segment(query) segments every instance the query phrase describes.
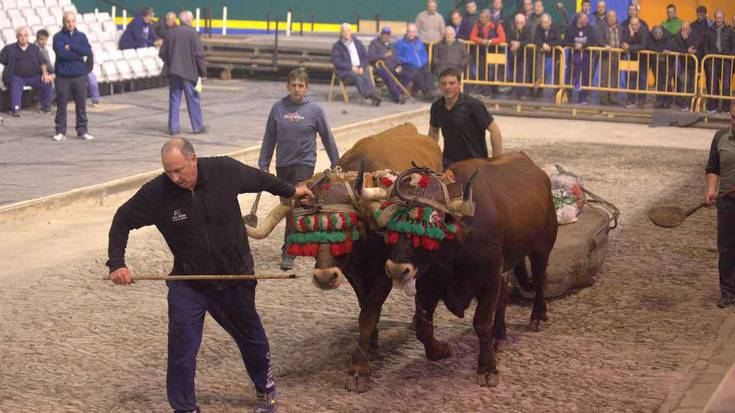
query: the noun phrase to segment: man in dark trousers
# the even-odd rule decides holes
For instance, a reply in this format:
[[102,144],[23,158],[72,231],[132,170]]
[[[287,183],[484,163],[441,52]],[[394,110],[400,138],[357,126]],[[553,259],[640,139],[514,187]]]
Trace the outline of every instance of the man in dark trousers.
[[341,26],[339,41],[335,42],[331,49],[331,61],[338,78],[346,82],[355,84],[358,91],[363,98],[371,100],[374,106],[379,106],[382,100],[377,90],[373,86],[368,65],[367,51],[361,41],[355,36],[353,36],[351,25],[344,22]]
[[152,26],[154,15],[154,11],[152,7],[147,7],[142,10],[139,16],[137,16],[128,24],[119,41],[119,50],[144,48],[153,46],[156,39],[156,35]]
[[162,75],[169,77],[169,106],[168,129],[169,134],[176,135],[180,133],[179,111],[182,93],[185,95],[189,117],[191,122],[193,133],[198,134],[206,132],[204,125],[199,92],[195,90],[198,79],[206,77],[206,65],[203,47],[200,36],[192,26],[193,15],[190,11],[186,10],[179,13],[180,25],[170,29],[166,38],[159,52],[159,56],[164,62]]
[[[627,26],[623,25],[622,41],[621,48],[628,54],[629,60],[638,62],[638,72],[630,71],[628,74],[628,89],[644,91],[647,87],[648,58],[640,52],[647,50],[650,35],[647,29],[642,25],[641,20],[637,17],[631,17]],[[638,94],[633,93],[629,93],[627,99],[627,107],[631,108],[635,106],[642,109],[645,105],[646,96],[643,92]]]
[[[696,63],[694,57],[703,54],[703,40],[692,28],[689,22],[684,21],[678,34],[672,38],[668,50],[679,53],[688,54],[692,56],[686,59],[679,57],[680,65],[672,70],[676,70],[677,82],[677,92],[693,93],[695,85]],[[682,111],[688,111],[690,108],[692,97],[677,97],[676,102]]]
[[[329,157],[331,167],[335,167],[340,158],[334,137],[327,122],[325,113],[321,106],[307,95],[310,78],[304,69],[298,68],[290,72],[287,81],[288,95],[274,103],[268,118],[258,163],[259,168],[263,171],[268,172],[274,150],[276,154],[276,172],[278,177],[287,182],[294,184],[304,181],[313,175],[317,158],[317,149],[316,134],[320,135],[322,143]],[[283,271],[293,269],[294,257],[287,254],[286,240],[292,231],[291,223],[287,219],[280,267]]]
[[[719,257],[720,298],[717,305],[722,308],[735,305],[735,195],[730,195],[717,199],[717,242]],[[706,168],[706,189],[705,200],[706,204],[712,204],[718,195],[731,190],[735,187],[735,104],[730,107],[731,121],[730,127],[717,132],[712,142],[708,162]]]
[[[733,30],[726,22],[723,10],[716,10],[714,14],[715,19],[715,23],[707,32],[705,36],[705,53],[708,55],[733,55]],[[707,92],[712,95],[729,96],[731,91],[731,87],[732,67],[731,60],[720,58],[712,58],[705,63],[705,72]],[[726,113],[730,112],[730,100],[726,99],[707,99],[707,111],[713,114],[719,110]]]
[[88,133],[86,107],[87,83],[87,75],[91,70],[92,49],[85,34],[80,32],[76,28],[76,14],[72,12],[66,12],[63,17],[63,28],[53,37],[53,49],[56,56],[55,69],[55,86],[57,97],[57,111],[55,119],[55,131],[54,140],[59,141],[66,139],[67,123],[67,107],[69,100],[73,99],[75,103],[76,119],[76,132],[81,139],[92,140],[93,136]]
[[41,112],[49,114],[53,88],[51,83],[53,78],[49,75],[48,64],[38,46],[29,42],[29,31],[25,26],[16,30],[17,42],[6,46],[0,52],[0,64],[5,65],[2,75],[3,83],[10,85],[11,114],[15,117],[20,117],[23,89],[27,85],[41,90]]
[[493,156],[501,155],[502,151],[502,138],[500,128],[488,112],[484,104],[478,100],[461,92],[461,74],[456,68],[447,68],[440,75],[440,88],[443,96],[433,103],[430,110],[430,121],[429,136],[438,141],[440,130],[444,138],[443,165],[446,169],[450,164],[468,159],[488,157],[488,150],[484,131],[489,130]]
[[[116,212],[109,232],[108,265],[112,282],[116,284],[129,284],[133,281],[124,259],[129,231],[154,224],[164,237],[174,257],[172,275],[221,274],[253,274],[254,264],[237,198],[238,194],[265,191],[285,197],[313,196],[304,185],[295,187],[267,173],[245,165],[229,157],[197,158],[191,143],[184,138],[173,138],[162,147],[161,156],[165,172],[146,184]],[[244,364],[257,392],[257,405],[254,411],[260,413],[275,412],[277,395],[272,373],[268,340],[255,307],[255,281],[168,281],[168,348],[167,393],[171,407],[177,412],[199,412],[195,395],[196,356],[202,339],[204,318],[206,311],[231,335],[239,347]]]

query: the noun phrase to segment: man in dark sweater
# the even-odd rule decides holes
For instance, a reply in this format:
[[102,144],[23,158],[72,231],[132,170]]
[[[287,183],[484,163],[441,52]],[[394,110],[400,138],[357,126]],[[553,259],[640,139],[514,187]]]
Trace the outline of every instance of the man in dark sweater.
[[[245,165],[229,157],[197,158],[191,143],[182,138],[173,138],[162,147],[161,156],[165,173],[147,183],[115,213],[109,233],[108,265],[112,282],[116,284],[131,284],[131,272],[127,269],[124,257],[130,231],[154,224],[166,240],[174,259],[171,275],[223,274],[253,274],[254,264],[237,198],[238,194],[265,191],[284,197],[313,196],[305,186],[295,187],[267,173]],[[167,389],[169,403],[176,412],[198,412],[195,393],[196,356],[202,339],[204,317],[206,312],[230,334],[238,345],[247,371],[256,388],[258,404],[255,412],[275,412],[277,395],[272,373],[268,340],[255,307],[255,281],[168,281],[168,354]]]
[[[733,33],[732,28],[726,24],[723,10],[717,10],[714,15],[715,19],[715,23],[707,32],[705,36],[705,54],[710,55],[733,55],[733,43],[732,45]],[[708,94],[725,96],[730,94],[730,87],[732,72],[732,67],[731,60],[719,58],[712,58],[705,63],[705,71],[707,90]],[[730,101],[727,99],[707,99],[707,109],[710,113],[714,113],[720,110],[726,113],[730,111]]]
[[92,55],[92,50],[85,34],[80,32],[76,28],[76,14],[72,12],[66,12],[63,17],[64,28],[53,37],[53,49],[56,55],[55,70],[55,86],[57,97],[57,111],[55,121],[56,133],[52,139],[59,141],[66,139],[67,121],[67,107],[69,100],[73,99],[75,103],[76,119],[76,132],[81,139],[92,140],[93,136],[88,133],[86,107],[87,81],[87,74],[91,71]]
[[470,34],[478,19],[479,18],[476,1],[472,0],[468,0],[465,6],[465,13],[459,28],[456,34],[459,39],[465,40],[469,40]]
[[[622,43],[621,48],[627,53],[630,60],[639,62],[638,72],[630,71],[628,75],[628,89],[637,90],[645,90],[647,86],[647,58],[639,53],[647,49],[649,40],[649,33],[642,25],[641,21],[636,17],[631,17],[629,21],[628,25],[622,27]],[[629,93],[627,99],[627,106],[633,108],[635,105],[642,109],[645,105],[645,94]]]
[[341,27],[339,40],[335,42],[331,49],[331,62],[335,69],[336,76],[346,82],[354,83],[358,91],[363,98],[371,100],[374,106],[380,105],[382,99],[377,91],[373,86],[370,76],[368,65],[367,51],[361,41],[355,36],[353,36],[351,26],[347,23],[343,23]]
[[[533,44],[536,44],[536,58],[535,85],[539,85],[560,84],[560,75],[559,71],[562,55],[558,53],[554,54],[554,48],[562,44],[561,35],[558,28],[553,24],[551,16],[545,12],[541,18],[540,23],[534,34]],[[552,72],[547,76],[545,71],[547,58],[552,58],[553,67],[551,68]],[[543,89],[537,88],[533,91],[536,96],[542,95]]]
[[[702,54],[703,46],[703,39],[699,37],[693,30],[689,22],[683,21],[680,32],[672,38],[668,50],[673,52],[691,55],[687,58],[681,57],[678,58],[680,63],[676,69],[677,82],[677,92],[682,93],[693,93],[695,85],[695,77],[697,65],[695,58]],[[690,109],[692,97],[677,97],[676,102],[682,111],[686,111]]]
[[[675,62],[672,57],[664,53],[668,48],[671,43],[672,35],[660,25],[657,25],[652,28],[646,50],[658,53],[654,56],[651,56],[648,60],[648,70],[654,74],[656,83],[656,90],[660,92],[675,92],[674,85],[674,66]],[[654,108],[669,108],[673,102],[672,96],[657,95],[655,99]]]
[[722,308],[735,305],[735,195],[731,194],[716,200],[718,195],[735,189],[735,104],[730,107],[731,127],[717,131],[713,139],[706,168],[706,184],[705,203],[710,204],[716,201],[717,207],[717,244],[719,256],[719,272],[720,298],[717,305]]
[[[396,69],[398,65],[394,49],[394,44],[391,37],[391,28],[387,26],[381,29],[380,35],[376,37],[370,42],[367,52],[367,58],[369,62],[375,68],[375,74],[381,78],[387,87],[392,98],[395,103],[403,104],[406,100],[406,96],[398,84]],[[378,61],[382,61],[383,64],[377,65]]]
[[171,29],[159,52],[159,56],[164,62],[162,75],[169,77],[169,105],[168,128],[169,134],[176,135],[180,133],[179,111],[182,93],[185,95],[193,133],[198,134],[205,132],[200,100],[200,94],[195,89],[198,79],[206,77],[206,65],[203,47],[200,36],[192,26],[193,15],[190,11],[186,10],[181,12],[179,17],[181,25]]
[[128,24],[119,41],[119,50],[144,48],[153,46],[156,39],[156,35],[152,26],[154,15],[154,10],[150,7],[145,7],[139,16],[137,16]]
[[433,71],[437,76],[445,69],[449,67],[453,67],[461,72],[465,72],[470,59],[469,53],[465,45],[456,40],[456,35],[453,27],[447,26],[444,32],[444,36],[442,41],[435,45],[433,55]]
[[5,65],[2,76],[3,82],[10,86],[11,115],[19,118],[21,108],[23,89],[25,85],[41,89],[41,112],[49,113],[53,90],[51,83],[52,79],[47,70],[47,64],[39,48],[34,44],[29,43],[29,32],[27,28],[21,27],[16,32],[17,43],[7,45],[0,52],[0,64]]
[[[339,153],[322,107],[307,96],[309,77],[305,70],[298,68],[289,73],[287,84],[289,95],[279,100],[273,105],[266,124],[258,165],[262,171],[268,172],[274,150],[276,151],[276,175],[288,183],[295,184],[313,176],[317,155],[316,134],[320,135],[322,143],[329,157],[331,168],[335,167],[339,159]],[[282,251],[282,260],[280,266],[282,270],[289,270],[293,268],[294,257],[287,254],[286,240],[292,231],[291,223],[287,220]]]
[[[695,21],[691,23],[692,32],[700,39],[704,39],[709,29],[712,27],[713,23],[707,16],[708,11],[705,6],[698,6],[696,10],[697,18]],[[704,51],[700,52],[704,54]]]
[[[622,28],[618,25],[617,18],[617,12],[613,9],[606,13],[607,19],[599,22],[596,27],[596,35],[599,46],[609,49],[601,53],[600,78],[600,85],[606,88],[617,89],[619,86],[619,69],[620,53],[614,49],[620,49],[622,41]],[[600,102],[602,105],[611,104],[618,104],[615,92],[600,92]]]

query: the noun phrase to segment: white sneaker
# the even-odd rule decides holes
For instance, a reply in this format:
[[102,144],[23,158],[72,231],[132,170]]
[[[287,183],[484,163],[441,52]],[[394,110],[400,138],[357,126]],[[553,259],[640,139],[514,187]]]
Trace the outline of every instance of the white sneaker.
[[56,141],[61,141],[66,139],[66,136],[63,134],[59,133],[55,135],[54,134],[53,139]]
[[84,134],[78,137],[80,138],[84,140],[90,141],[88,140],[93,140],[94,138],[93,136],[87,133]]

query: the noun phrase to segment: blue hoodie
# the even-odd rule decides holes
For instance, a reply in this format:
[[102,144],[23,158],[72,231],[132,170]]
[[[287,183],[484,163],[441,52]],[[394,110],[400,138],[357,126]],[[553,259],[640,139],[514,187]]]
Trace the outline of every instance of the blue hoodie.
[[339,153],[333,136],[326,120],[325,111],[307,96],[300,105],[292,101],[288,95],[274,104],[268,118],[260,154],[258,165],[261,170],[266,170],[270,164],[274,149],[276,150],[276,167],[284,167],[298,165],[315,166],[317,156],[316,133],[319,133],[330,160],[331,166],[335,166],[339,159]]
[[[53,37],[53,49],[56,56],[55,68],[54,73],[60,77],[71,77],[86,76],[90,70],[88,66],[85,62],[84,57],[92,58],[92,49],[85,34],[76,30],[70,33],[65,27]],[[69,48],[65,48],[68,44]]]
[[147,24],[142,20],[142,16],[137,16],[128,24],[119,41],[119,49],[121,50],[141,48],[144,48],[153,46],[156,39],[156,36],[152,27],[152,24]]

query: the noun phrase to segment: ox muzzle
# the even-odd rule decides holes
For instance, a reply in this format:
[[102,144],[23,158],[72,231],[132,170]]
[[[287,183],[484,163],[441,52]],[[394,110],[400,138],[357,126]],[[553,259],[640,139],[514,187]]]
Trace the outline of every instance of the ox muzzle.
[[388,259],[385,266],[386,275],[392,279],[394,287],[402,290],[409,296],[414,296],[416,293],[416,283],[417,267],[410,263],[399,263],[392,260]]

